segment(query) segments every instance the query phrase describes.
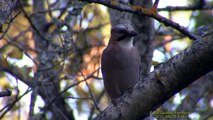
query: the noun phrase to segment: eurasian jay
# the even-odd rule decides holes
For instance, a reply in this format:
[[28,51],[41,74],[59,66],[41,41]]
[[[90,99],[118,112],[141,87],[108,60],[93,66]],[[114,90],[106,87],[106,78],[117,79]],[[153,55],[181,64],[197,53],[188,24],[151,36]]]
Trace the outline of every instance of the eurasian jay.
[[125,92],[129,89],[133,87],[139,81],[140,77],[140,56],[138,50],[133,44],[133,36],[135,36],[138,34],[134,31],[133,27],[128,24],[119,24],[111,29],[111,36],[107,47],[104,49],[101,60],[101,68],[104,82],[104,86],[106,91],[108,95],[111,99],[115,99],[119,97]]

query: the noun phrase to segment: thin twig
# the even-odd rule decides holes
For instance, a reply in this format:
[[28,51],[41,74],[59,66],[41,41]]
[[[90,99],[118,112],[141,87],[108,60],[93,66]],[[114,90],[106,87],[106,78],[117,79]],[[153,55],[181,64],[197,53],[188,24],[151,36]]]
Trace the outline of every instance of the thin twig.
[[158,8],[158,11],[184,11],[182,10],[187,11],[204,10],[212,10],[213,9],[213,5],[209,5],[207,6],[207,5],[202,7],[196,6],[168,6],[164,8]]
[[[17,98],[10,104],[4,107],[5,108],[3,109],[8,108],[3,112],[2,113],[0,117],[1,120],[7,112],[12,109],[12,108],[20,99],[31,91],[31,90],[29,87],[21,96]],[[2,111],[4,110],[0,110],[1,111]]]
[[159,3],[159,0],[155,0],[155,1],[153,6],[157,8]]

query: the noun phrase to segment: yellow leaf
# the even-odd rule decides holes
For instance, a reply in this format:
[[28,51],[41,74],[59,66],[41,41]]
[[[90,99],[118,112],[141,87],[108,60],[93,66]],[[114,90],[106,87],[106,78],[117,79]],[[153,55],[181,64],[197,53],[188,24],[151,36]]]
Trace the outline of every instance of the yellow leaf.
[[9,68],[9,65],[6,59],[2,56],[0,56],[0,65],[7,68],[8,66]]
[[21,59],[23,55],[23,53],[19,48],[12,46],[8,46],[8,48],[6,50],[7,56],[11,57],[12,58]]
[[0,85],[2,89],[10,88],[10,85],[6,77],[4,76],[2,77],[0,77]]

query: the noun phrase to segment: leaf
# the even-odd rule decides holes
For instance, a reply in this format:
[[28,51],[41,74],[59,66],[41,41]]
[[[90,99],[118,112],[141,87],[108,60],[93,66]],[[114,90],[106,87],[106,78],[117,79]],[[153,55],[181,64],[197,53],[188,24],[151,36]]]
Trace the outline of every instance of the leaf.
[[2,89],[6,89],[11,88],[11,87],[6,77],[5,76],[1,76],[0,79],[0,85]]
[[19,48],[12,46],[6,46],[8,47],[4,50],[6,50],[7,56],[12,57],[10,58],[22,59],[23,53]]
[[32,68],[31,67],[23,66],[20,70],[20,74],[22,75],[24,79],[26,79],[30,77],[29,74],[32,70]]
[[0,56],[0,65],[5,68],[8,68],[9,66],[9,65],[6,59],[2,56]]

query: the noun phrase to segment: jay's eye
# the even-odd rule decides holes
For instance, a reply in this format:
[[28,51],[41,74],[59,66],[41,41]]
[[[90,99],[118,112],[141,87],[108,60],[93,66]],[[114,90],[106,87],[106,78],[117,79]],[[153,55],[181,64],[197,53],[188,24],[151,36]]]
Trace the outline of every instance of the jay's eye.
[[125,30],[121,29],[117,30],[116,32],[120,34],[124,34],[125,32]]

